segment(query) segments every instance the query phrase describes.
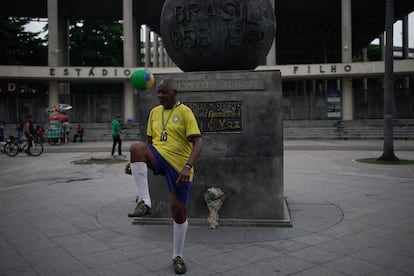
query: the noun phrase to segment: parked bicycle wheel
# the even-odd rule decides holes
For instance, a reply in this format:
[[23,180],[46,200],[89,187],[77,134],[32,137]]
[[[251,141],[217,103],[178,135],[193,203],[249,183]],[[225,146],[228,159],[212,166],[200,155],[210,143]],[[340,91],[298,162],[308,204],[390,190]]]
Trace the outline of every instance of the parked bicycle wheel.
[[18,154],[20,149],[18,144],[10,141],[5,144],[3,149],[4,153],[5,153],[9,156],[13,157],[17,155]]
[[42,154],[43,152],[43,146],[39,139],[34,139],[32,143],[32,147],[31,147],[30,151],[33,156],[38,156]]

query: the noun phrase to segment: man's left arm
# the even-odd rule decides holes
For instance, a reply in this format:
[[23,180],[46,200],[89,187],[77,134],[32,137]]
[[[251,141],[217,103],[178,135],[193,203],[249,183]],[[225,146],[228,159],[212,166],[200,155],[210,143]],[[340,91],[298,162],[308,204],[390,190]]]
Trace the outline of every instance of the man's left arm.
[[192,150],[189,158],[187,162],[179,174],[177,181],[177,183],[183,182],[187,182],[190,178],[191,170],[192,168],[195,164],[198,158],[201,154],[202,148],[202,140],[201,136],[193,136],[192,138],[191,136],[192,144]]
[[201,154],[202,148],[202,140],[201,136],[193,136],[191,138],[193,146],[192,147],[192,151],[189,158],[187,162],[187,164],[191,166],[191,167],[194,166],[198,158]]

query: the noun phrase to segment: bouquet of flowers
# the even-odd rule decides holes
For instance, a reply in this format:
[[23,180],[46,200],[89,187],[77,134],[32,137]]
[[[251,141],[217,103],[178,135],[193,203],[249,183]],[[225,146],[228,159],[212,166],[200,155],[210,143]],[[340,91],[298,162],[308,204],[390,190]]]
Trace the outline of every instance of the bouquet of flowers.
[[219,217],[218,212],[220,209],[224,201],[225,197],[224,193],[223,192],[220,188],[214,187],[210,187],[205,190],[204,195],[204,199],[210,212],[208,219],[208,220],[210,224],[210,228],[215,228],[219,225],[218,221]]

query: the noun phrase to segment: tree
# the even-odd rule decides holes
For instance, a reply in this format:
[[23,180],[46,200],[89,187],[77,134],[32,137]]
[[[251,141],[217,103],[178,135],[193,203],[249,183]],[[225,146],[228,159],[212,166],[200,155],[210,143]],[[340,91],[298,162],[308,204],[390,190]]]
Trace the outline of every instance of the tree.
[[123,46],[122,37],[123,33],[122,24],[117,21],[108,21],[98,20],[96,21],[74,21],[70,22],[70,29],[69,33],[70,39],[70,62],[71,66],[123,66]]
[[384,136],[383,153],[381,157],[379,157],[379,161],[398,161],[399,159],[395,156],[394,152],[393,137],[393,127],[395,103],[394,87],[393,66],[393,32],[394,10],[394,0],[386,0],[386,16],[385,20],[386,34],[385,64],[384,92]]
[[[367,53],[367,59],[366,61],[377,61],[381,60],[381,50],[379,45],[371,44],[370,44],[366,47]],[[363,58],[362,51],[352,57],[352,62],[362,62],[364,61]]]
[[0,41],[2,41],[0,45],[0,61],[2,65],[47,65],[47,47],[45,39],[38,37],[38,33],[29,32],[25,31],[24,26],[30,22],[30,18],[6,17],[0,17]]

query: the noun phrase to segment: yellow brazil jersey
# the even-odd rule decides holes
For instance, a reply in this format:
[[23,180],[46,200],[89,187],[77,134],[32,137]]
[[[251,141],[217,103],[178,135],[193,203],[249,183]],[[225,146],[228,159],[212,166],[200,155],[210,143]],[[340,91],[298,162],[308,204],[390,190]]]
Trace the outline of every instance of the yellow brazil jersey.
[[[182,170],[189,158],[192,150],[191,136],[200,136],[201,133],[194,115],[191,109],[185,105],[178,102],[172,109],[166,109],[161,105],[158,106],[152,109],[149,116],[147,130],[147,135],[152,137],[152,144],[166,161],[178,172]],[[193,169],[189,180],[192,181],[193,173]]]

